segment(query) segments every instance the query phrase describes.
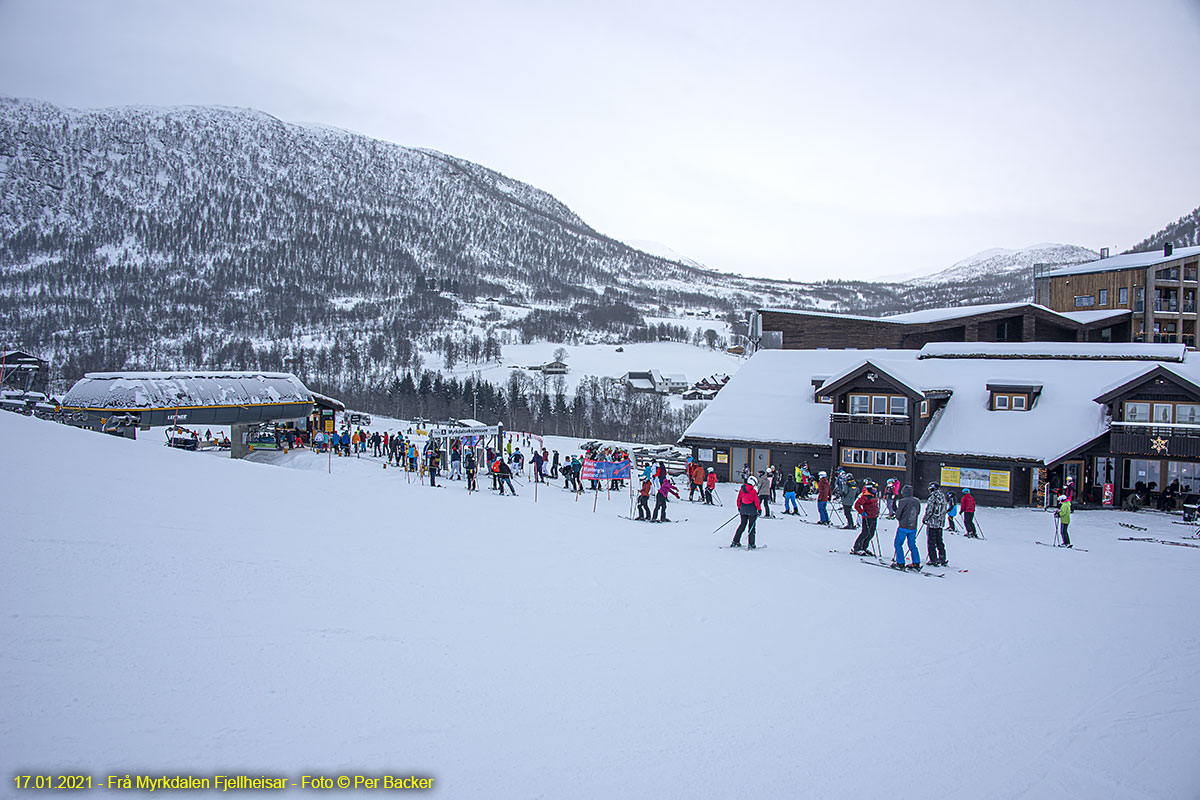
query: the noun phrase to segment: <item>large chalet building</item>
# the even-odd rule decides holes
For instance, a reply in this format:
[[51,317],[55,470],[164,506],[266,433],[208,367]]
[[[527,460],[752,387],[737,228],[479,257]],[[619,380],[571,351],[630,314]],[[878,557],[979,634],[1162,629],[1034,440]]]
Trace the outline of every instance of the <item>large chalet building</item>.
[[929,343],[918,350],[763,350],[753,356],[688,428],[681,440],[706,467],[713,467],[721,481],[738,480],[746,464],[757,472],[771,464],[786,471],[806,462],[812,471],[846,468],[860,481],[869,477],[881,485],[891,476],[913,485],[920,497],[931,480],[955,489],[969,487],[983,505],[1039,506],[1071,477],[1087,504],[1120,503],[1132,492],[1148,497],[1170,485],[1182,496],[1200,493],[1200,358],[1180,344],[1028,343]]

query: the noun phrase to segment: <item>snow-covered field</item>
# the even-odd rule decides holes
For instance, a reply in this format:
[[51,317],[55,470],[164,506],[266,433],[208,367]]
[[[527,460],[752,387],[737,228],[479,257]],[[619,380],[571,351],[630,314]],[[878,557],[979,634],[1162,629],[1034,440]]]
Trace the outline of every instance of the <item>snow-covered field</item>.
[[1193,531],[1166,515],[1077,511],[1071,537],[1086,553],[1035,546],[1053,537],[1052,517],[1040,511],[983,509],[979,516],[987,542],[947,536],[951,567],[940,581],[876,568],[828,550],[848,547],[852,535],[783,518],[760,522],[760,551],[727,551],[729,509],[674,502],[668,526],[626,522],[627,496],[576,497],[555,487],[508,497],[425,486],[371,459],[327,459],[305,452],[269,455],[276,465],[213,459],[0,413],[6,507],[0,535],[0,642],[0,760],[11,797],[13,774],[164,775],[429,775],[445,797],[1181,798],[1200,794],[1200,628],[1195,609],[1200,549],[1118,540],[1123,535],[1182,540]]

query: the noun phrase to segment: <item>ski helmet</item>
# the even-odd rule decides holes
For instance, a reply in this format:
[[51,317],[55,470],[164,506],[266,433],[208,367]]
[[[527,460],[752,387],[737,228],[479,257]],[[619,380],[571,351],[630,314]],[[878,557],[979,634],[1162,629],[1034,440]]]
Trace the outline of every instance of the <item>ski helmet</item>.
[[707,470],[708,473],[714,473],[714,468],[710,467]]
[[931,482],[928,487],[928,491],[937,491],[940,487],[938,482]]
[[746,478],[746,483],[751,486],[757,486],[757,479],[755,476],[751,475]]
[[1063,502],[1068,502],[1068,497],[1065,495],[1059,495],[1057,499],[1060,503]]
[[818,476],[820,478],[826,478],[828,474],[824,471],[819,471]]
[[971,491],[970,488],[963,488],[963,494],[970,494]]

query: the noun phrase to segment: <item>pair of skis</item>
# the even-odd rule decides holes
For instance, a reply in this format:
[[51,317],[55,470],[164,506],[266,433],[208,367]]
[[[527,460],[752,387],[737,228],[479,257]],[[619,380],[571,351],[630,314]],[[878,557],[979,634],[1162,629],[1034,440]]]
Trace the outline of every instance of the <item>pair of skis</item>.
[[[888,569],[895,572],[903,572],[921,575],[926,577],[939,578],[944,578],[946,573],[939,573],[928,570],[923,567],[919,570],[906,568],[902,569],[893,566],[889,563],[879,558],[872,558],[861,556],[861,555],[838,550],[831,550],[828,552],[851,555],[859,558],[860,562],[866,564]],[[960,572],[965,572],[965,570],[960,570]]]

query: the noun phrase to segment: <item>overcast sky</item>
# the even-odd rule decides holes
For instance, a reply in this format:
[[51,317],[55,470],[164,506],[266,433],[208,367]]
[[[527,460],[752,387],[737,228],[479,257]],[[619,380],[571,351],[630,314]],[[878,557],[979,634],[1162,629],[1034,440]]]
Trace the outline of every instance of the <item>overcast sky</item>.
[[0,92],[71,106],[215,104],[258,108],[286,121],[326,123],[405,145],[428,147],[469,159],[552,193],[600,232],[625,240],[652,240],[716,269],[782,278],[866,277],[943,268],[982,249],[1059,242],[1122,250],[1200,205],[1200,0],[916,0],[680,2],[300,2],[139,2],[0,0]]

